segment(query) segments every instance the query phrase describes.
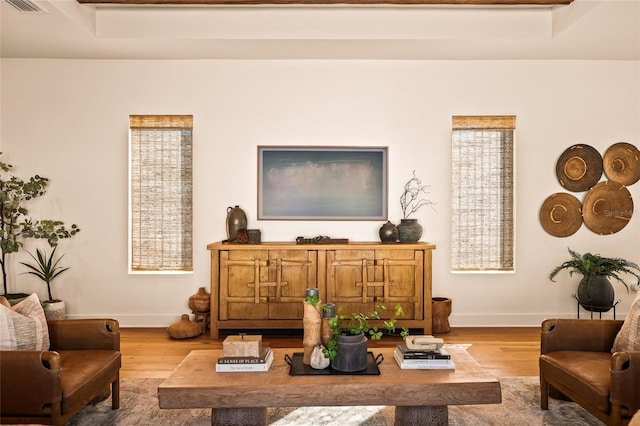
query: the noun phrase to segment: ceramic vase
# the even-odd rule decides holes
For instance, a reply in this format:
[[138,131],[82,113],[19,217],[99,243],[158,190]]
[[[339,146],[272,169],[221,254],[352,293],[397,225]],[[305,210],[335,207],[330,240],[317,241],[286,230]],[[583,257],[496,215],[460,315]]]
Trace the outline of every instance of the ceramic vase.
[[194,337],[200,335],[202,331],[201,325],[197,322],[191,321],[188,314],[184,314],[181,316],[181,320],[173,324],[168,327],[167,331],[170,337],[176,339],[182,339]]
[[607,312],[613,307],[615,296],[615,291],[609,279],[603,276],[594,276],[589,283],[587,278],[583,278],[578,285],[577,296],[579,304],[587,311],[596,312]]
[[43,309],[47,320],[61,320],[65,319],[66,315],[66,307],[65,302],[61,300],[58,300],[53,302],[46,301],[42,303]]
[[418,241],[422,235],[422,226],[418,223],[417,219],[401,219],[401,223],[397,226],[398,232],[398,238],[399,242],[404,243],[413,243]]
[[197,293],[189,297],[188,305],[191,310],[195,312],[208,312],[210,309],[210,294],[206,292],[205,287],[200,287]]
[[246,214],[240,207],[236,205],[235,207],[228,207],[226,220],[227,236],[228,240],[232,241],[236,239],[238,231],[242,229],[247,230],[247,219]]
[[393,243],[397,242],[398,238],[398,228],[394,224],[388,221],[384,224],[383,224],[379,230],[379,236],[382,243]]

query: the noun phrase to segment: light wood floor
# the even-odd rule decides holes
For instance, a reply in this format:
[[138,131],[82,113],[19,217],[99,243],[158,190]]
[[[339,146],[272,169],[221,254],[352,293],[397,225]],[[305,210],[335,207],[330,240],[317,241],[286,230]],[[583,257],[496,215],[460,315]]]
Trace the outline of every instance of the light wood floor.
[[[471,344],[467,351],[483,366],[497,377],[514,376],[537,376],[539,372],[538,367],[538,359],[540,348],[540,331],[539,327],[525,328],[505,328],[452,328],[450,333],[439,335],[447,344]],[[121,378],[166,378],[169,374],[190,351],[196,349],[222,349],[223,334],[219,340],[211,340],[208,334],[190,339],[174,340],[169,337],[164,328],[122,328],[121,333],[121,345],[122,359]],[[273,347],[285,347],[302,348],[302,334],[295,332],[271,333],[264,331],[263,336],[263,344]],[[370,342],[369,347],[392,347],[399,342],[398,338],[386,336],[379,342]]]

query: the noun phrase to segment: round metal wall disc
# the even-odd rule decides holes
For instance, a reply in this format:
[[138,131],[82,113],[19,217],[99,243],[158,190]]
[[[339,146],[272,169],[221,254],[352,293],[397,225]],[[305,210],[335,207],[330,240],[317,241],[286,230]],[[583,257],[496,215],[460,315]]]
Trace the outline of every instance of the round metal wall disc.
[[580,192],[587,191],[600,180],[603,172],[603,161],[599,152],[594,148],[588,145],[574,145],[563,152],[559,158],[556,165],[556,175],[561,185],[566,189],[573,192]]
[[622,184],[628,186],[633,184],[640,180],[640,152],[637,147],[631,144],[623,142],[619,142],[608,148],[603,157],[603,164],[604,172],[608,179]]
[[628,189],[623,185],[619,183],[611,181],[605,181],[597,184],[588,191],[583,202],[582,214],[585,225],[594,232],[601,235],[606,235],[616,233],[625,227],[629,222],[633,214],[633,202],[632,197]]
[[555,193],[547,198],[542,204],[539,215],[541,224],[544,230],[551,235],[558,237],[566,237],[572,235],[579,230],[582,224],[581,203],[574,195],[566,193]]

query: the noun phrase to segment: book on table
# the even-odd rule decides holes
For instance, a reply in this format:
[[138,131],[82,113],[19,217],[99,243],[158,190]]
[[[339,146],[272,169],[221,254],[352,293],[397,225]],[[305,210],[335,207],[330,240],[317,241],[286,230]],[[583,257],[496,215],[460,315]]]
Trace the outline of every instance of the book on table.
[[221,364],[265,364],[267,357],[271,352],[271,348],[267,346],[261,348],[260,356],[222,356],[218,358],[218,363]]
[[264,372],[268,371],[273,362],[274,358],[273,352],[269,349],[268,353],[265,358],[264,362],[248,362],[230,363],[220,362],[220,359],[216,364],[216,372]]
[[451,358],[450,354],[443,348],[438,349],[430,351],[422,350],[408,349],[406,344],[400,344],[395,348],[400,351],[404,359],[423,359],[446,360],[450,360]]
[[396,348],[394,351],[394,358],[401,369],[413,369],[436,370],[455,370],[455,363],[450,359],[404,359],[401,350]]

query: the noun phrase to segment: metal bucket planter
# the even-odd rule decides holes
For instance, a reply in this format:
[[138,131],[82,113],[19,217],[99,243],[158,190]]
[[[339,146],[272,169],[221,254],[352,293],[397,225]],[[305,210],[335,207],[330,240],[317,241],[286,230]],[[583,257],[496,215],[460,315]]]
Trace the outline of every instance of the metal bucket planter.
[[338,371],[345,372],[355,372],[365,370],[367,367],[367,346],[368,340],[365,335],[363,333],[356,335],[342,335],[337,337],[336,341],[338,346],[337,350],[337,354],[335,358],[331,363],[331,367]]

